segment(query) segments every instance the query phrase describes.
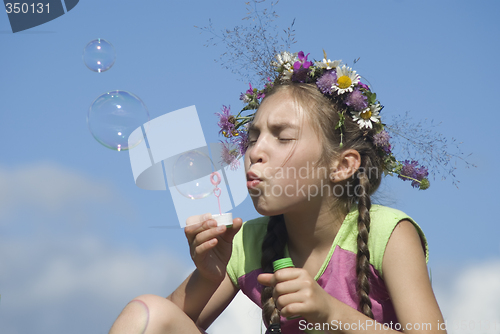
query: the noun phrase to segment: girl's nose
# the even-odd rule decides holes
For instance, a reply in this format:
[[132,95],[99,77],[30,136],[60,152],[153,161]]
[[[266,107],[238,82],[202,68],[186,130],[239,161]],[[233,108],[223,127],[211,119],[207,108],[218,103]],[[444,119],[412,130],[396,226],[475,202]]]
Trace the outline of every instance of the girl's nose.
[[252,164],[259,163],[263,163],[267,161],[267,157],[266,148],[267,146],[263,137],[261,135],[256,142],[251,146],[249,147],[249,151],[250,163]]

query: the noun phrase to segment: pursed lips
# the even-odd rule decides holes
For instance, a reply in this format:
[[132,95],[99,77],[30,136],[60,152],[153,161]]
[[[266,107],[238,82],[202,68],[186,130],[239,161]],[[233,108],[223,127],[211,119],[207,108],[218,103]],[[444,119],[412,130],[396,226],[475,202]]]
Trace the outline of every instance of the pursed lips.
[[261,181],[262,183],[262,179],[258,177],[256,173],[249,171],[246,176],[247,178],[247,188],[252,189],[250,188],[255,188]]

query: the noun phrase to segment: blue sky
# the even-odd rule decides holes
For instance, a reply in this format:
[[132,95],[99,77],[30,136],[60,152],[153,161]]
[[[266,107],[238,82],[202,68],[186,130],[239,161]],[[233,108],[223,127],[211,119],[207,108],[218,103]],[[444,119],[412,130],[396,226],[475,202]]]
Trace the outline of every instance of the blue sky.
[[[193,27],[207,25],[210,17],[216,29],[247,23],[240,20],[246,15],[244,1],[123,1],[82,0],[71,12],[43,25],[13,35],[6,14],[0,14],[0,141],[2,145],[0,163],[0,333],[106,333],[123,306],[134,297],[147,292],[167,296],[193,268],[182,228],[156,229],[150,226],[179,224],[168,192],[140,190],[134,183],[128,153],[112,151],[99,144],[88,131],[86,120],[87,110],[96,96],[111,90],[127,90],[142,98],[152,119],[181,108],[196,105],[207,143],[219,141],[215,114],[225,104],[240,109],[239,93],[247,89],[246,83],[214,61],[225,50],[222,44],[217,47],[203,47],[210,35]],[[287,27],[295,17],[296,42],[290,50],[310,52],[312,58],[320,59],[324,48],[331,59],[341,59],[350,64],[359,57],[355,69],[369,80],[380,101],[384,104],[383,118],[410,112],[414,120],[434,119],[443,135],[456,138],[477,168],[466,169],[459,161],[456,172],[459,188],[438,176],[427,191],[413,190],[408,183],[387,176],[376,197],[379,202],[407,212],[421,225],[429,241],[433,284],[445,317],[451,321],[496,321],[500,330],[500,283],[500,245],[496,209],[500,184],[496,167],[500,162],[497,138],[496,79],[500,77],[499,63],[500,5],[495,1],[281,1],[275,8],[280,17],[276,22],[280,29]],[[112,42],[117,53],[115,65],[105,73],[94,73],[84,66],[81,55],[87,42],[100,37]],[[245,321],[239,312],[228,310],[213,330]],[[257,216],[249,198],[232,212],[246,220]],[[178,141],[189,136],[189,129],[179,129]],[[259,314],[253,313],[253,324],[258,322]]]

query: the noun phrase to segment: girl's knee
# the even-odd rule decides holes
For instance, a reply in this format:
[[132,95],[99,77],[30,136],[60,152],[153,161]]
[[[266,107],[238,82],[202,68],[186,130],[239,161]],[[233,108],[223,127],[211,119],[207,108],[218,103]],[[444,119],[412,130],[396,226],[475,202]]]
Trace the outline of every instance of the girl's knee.
[[123,310],[113,326],[110,333],[136,333],[140,334],[145,333],[162,333],[166,331],[180,319],[188,316],[169,300],[163,297],[148,294],[139,296],[130,301]]
[[169,300],[163,297],[151,294],[147,294],[136,297],[129,304],[136,309],[136,312],[141,313],[151,322],[151,320],[156,324],[160,324],[167,326],[169,322],[174,321],[180,317],[185,316],[185,314],[179,307]]
[[129,304],[136,303],[143,306],[146,309],[161,309],[171,307],[176,305],[168,305],[170,304],[174,304],[169,300],[160,296],[149,294],[144,294],[146,295],[141,295],[133,299]]

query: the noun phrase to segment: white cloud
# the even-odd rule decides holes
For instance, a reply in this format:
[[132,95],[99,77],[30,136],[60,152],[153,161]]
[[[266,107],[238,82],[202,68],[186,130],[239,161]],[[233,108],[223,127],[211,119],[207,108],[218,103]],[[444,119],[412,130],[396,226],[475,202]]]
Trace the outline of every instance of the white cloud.
[[4,168],[0,168],[0,211],[3,216],[17,211],[20,207],[29,208],[35,208],[39,210],[50,212],[56,212],[61,210],[67,205],[77,200],[84,199],[94,199],[98,201],[110,201],[112,192],[109,184],[104,184],[74,171],[50,162],[41,162],[34,164],[25,166],[9,170]]
[[[436,296],[441,307],[445,319],[447,323],[448,333],[500,333],[500,260],[490,260],[474,265],[470,265],[458,271],[454,270],[447,275],[442,274],[437,277],[439,288],[435,288]],[[448,288],[444,287],[448,284]]]

